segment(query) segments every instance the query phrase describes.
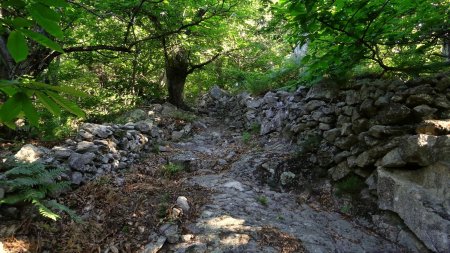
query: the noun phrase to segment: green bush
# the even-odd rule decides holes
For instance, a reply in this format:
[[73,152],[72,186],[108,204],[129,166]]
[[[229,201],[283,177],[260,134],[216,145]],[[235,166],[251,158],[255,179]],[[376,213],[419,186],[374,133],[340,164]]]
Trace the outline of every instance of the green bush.
[[12,205],[22,203],[30,203],[35,206],[40,214],[45,217],[55,220],[59,219],[60,217],[54,210],[64,211],[74,219],[78,219],[74,212],[67,207],[53,200],[48,200],[47,198],[56,194],[69,187],[71,182],[63,181],[58,179],[65,169],[59,168],[47,169],[43,164],[35,162],[36,163],[18,163],[12,168],[3,173],[3,176],[0,180],[0,184],[7,189],[4,198],[0,199],[0,205]]
[[252,135],[248,132],[243,132],[242,135],[242,140],[244,144],[248,144],[250,142]]
[[365,184],[363,180],[359,177],[355,175],[350,175],[352,176],[347,177],[340,181],[336,184],[338,194],[342,194],[346,193],[351,194],[358,194],[365,186]]
[[184,167],[182,165],[174,163],[169,163],[165,165],[164,164],[163,169],[164,173],[170,175],[174,175],[184,170]]

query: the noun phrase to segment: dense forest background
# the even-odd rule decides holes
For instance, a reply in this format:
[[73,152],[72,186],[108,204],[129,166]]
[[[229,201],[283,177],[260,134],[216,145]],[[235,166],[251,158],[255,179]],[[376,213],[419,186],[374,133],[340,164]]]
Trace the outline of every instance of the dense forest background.
[[407,1],[403,0],[302,0],[243,0],[191,0],[182,1],[160,0],[110,0],[103,1],[81,0],[5,0],[0,3],[0,119],[3,138],[11,138],[20,134],[10,131],[19,124],[27,137],[39,136],[48,140],[62,138],[70,134],[83,117],[93,122],[109,121],[119,113],[134,107],[166,100],[186,110],[195,104],[196,97],[215,85],[233,92],[244,91],[260,94],[273,89],[293,89],[300,85],[311,85],[326,77],[342,83],[351,78],[362,76],[386,77],[392,75],[408,78],[449,70],[450,0]]

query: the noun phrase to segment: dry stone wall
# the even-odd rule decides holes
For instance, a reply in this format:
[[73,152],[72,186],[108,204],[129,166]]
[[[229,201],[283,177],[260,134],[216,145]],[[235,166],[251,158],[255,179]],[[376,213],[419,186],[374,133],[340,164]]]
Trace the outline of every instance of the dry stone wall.
[[232,95],[215,87],[200,100],[200,110],[211,115],[220,116],[233,127],[251,130],[259,127],[261,137],[271,140],[283,138],[288,141],[298,143],[299,151],[304,153],[305,164],[312,166],[335,181],[341,180],[351,175],[356,175],[364,180],[378,200],[379,208],[396,212],[416,235],[432,252],[448,252],[450,246],[450,78],[446,75],[440,75],[432,78],[407,81],[395,80],[357,80],[342,87],[330,81],[325,81],[311,88],[301,87],[291,93],[284,91],[268,92],[262,97],[253,97],[246,93]]
[[[179,138],[188,135],[191,131],[192,127],[190,123],[182,126],[175,127],[174,123],[170,121],[170,116],[178,110],[170,104],[161,105],[157,104],[145,111],[140,109],[134,110],[123,117],[121,121],[130,121],[124,124],[100,124],[86,123],[81,125],[76,135],[73,139],[68,139],[61,145],[55,146],[50,149],[40,146],[36,146],[29,144],[22,147],[14,156],[17,161],[30,162],[38,161],[48,165],[67,168],[66,176],[73,184],[78,185],[86,181],[105,174],[115,172],[125,168],[136,160],[142,152],[148,152],[162,141],[170,139]],[[160,122],[156,121],[162,117],[169,119],[165,126],[160,128]]]

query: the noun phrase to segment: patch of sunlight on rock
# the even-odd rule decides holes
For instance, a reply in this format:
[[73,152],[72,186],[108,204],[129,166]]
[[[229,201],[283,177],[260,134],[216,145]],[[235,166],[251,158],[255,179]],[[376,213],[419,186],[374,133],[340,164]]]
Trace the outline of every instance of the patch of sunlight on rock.
[[248,244],[249,240],[250,240],[250,236],[246,234],[232,234],[227,236],[221,240],[221,244],[226,245],[233,246],[235,247],[239,245],[243,245]]

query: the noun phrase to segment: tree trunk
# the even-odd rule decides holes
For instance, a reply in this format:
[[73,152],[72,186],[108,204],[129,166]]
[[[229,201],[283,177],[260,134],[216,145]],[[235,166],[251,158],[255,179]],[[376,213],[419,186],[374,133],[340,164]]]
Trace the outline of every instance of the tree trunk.
[[185,73],[178,73],[174,72],[170,73],[171,72],[167,70],[167,81],[169,98],[169,102],[174,105],[183,109],[187,106],[184,102],[183,93],[186,80],[187,76]]
[[446,61],[449,62],[450,62],[450,32],[448,32],[446,36],[443,38],[443,42],[442,51],[443,55],[446,57]]
[[189,65],[187,56],[183,49],[179,48],[175,48],[168,56],[166,60],[165,67],[167,82],[169,97],[169,102],[174,105],[180,108],[185,109],[189,108],[184,102],[183,93],[186,80],[188,73],[188,69]]

